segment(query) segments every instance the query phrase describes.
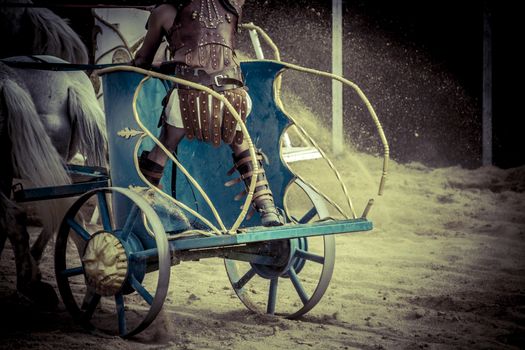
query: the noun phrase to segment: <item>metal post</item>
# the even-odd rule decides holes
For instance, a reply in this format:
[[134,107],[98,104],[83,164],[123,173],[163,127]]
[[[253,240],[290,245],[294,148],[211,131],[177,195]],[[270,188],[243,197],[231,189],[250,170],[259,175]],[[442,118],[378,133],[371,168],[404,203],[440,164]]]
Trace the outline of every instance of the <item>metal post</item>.
[[492,15],[488,0],[484,1],[483,16],[483,91],[482,114],[482,165],[492,165],[493,161],[492,136],[493,131],[492,128],[493,106],[492,101],[493,89],[492,74],[493,70],[492,63]]
[[256,30],[255,29],[251,29],[249,30],[249,34],[252,44],[252,45],[256,54],[257,59],[264,59],[264,53],[263,53],[261,44]]
[[[343,152],[343,102],[342,83],[332,79],[332,145],[334,154],[338,155]],[[343,76],[342,43],[342,0],[332,0],[332,72],[337,75]]]

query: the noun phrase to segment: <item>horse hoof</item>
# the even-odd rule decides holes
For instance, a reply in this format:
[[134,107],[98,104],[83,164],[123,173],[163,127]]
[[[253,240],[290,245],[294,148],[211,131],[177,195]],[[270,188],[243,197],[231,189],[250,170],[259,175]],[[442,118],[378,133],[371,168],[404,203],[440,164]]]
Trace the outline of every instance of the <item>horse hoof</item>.
[[43,309],[49,311],[55,310],[58,305],[59,300],[55,291],[53,287],[46,283],[39,281],[35,281],[37,282],[32,282],[24,288],[19,288],[18,291],[23,297],[27,298],[30,303],[35,306]]

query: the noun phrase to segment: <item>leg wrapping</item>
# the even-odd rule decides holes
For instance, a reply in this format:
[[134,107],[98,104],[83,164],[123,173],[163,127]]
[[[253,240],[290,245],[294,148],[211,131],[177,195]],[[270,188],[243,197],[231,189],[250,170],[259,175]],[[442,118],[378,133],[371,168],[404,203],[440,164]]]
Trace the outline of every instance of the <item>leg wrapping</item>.
[[232,186],[243,181],[245,186],[245,190],[235,196],[235,200],[239,200],[246,195],[253,176],[257,175],[257,180],[252,200],[253,207],[261,216],[261,221],[264,226],[275,226],[282,225],[282,219],[274,204],[273,195],[270,189],[263,166],[264,155],[259,151],[257,151],[257,161],[259,166],[259,170],[256,175],[253,170],[252,160],[248,150],[242,152],[237,156],[234,155],[234,167],[227,173],[231,176],[236,169],[241,174],[239,178],[229,181],[224,185],[228,186]]
[[162,177],[163,173],[164,167],[157,163],[147,158],[149,151],[143,151],[139,159],[139,166],[140,170],[146,179],[154,186],[158,186]]

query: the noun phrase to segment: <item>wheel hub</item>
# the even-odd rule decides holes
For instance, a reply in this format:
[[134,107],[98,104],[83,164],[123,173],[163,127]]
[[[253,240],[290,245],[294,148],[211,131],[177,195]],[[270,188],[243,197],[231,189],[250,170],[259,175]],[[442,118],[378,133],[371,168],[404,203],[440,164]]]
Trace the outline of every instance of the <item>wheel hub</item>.
[[82,260],[88,285],[95,289],[95,292],[103,296],[108,296],[116,294],[122,287],[126,279],[128,267],[127,256],[124,247],[117,237],[107,232],[101,232],[92,236],[87,245]]
[[251,265],[260,277],[267,279],[272,279],[280,276],[284,274],[288,271],[290,265],[291,253],[293,250],[293,240],[282,240],[280,241],[271,241],[266,243],[259,253],[262,255],[267,255],[277,257],[279,258],[280,262],[276,265],[271,266],[253,263]]

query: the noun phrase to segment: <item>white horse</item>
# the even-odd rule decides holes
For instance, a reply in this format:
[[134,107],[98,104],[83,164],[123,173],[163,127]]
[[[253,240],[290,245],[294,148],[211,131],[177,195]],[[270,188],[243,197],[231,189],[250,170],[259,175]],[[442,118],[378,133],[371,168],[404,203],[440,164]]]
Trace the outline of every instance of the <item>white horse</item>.
[[[26,294],[32,295],[35,284],[40,285],[38,268],[36,262],[40,257],[51,236],[58,226],[63,210],[59,207],[60,201],[37,202],[44,229],[29,253],[28,236],[25,226],[25,214],[9,197],[13,177],[27,179],[36,187],[65,185],[71,182],[64,168],[64,163],[72,158],[77,152],[84,155],[88,164],[105,166],[106,137],[104,131],[104,115],[97,100],[89,78],[82,72],[53,72],[41,70],[11,68],[0,62],[0,158],[3,163],[0,168],[0,182],[3,193],[0,198],[0,251],[7,236],[10,240],[14,250],[17,267],[17,289]],[[50,56],[40,56],[51,62],[66,62]],[[29,61],[33,59],[24,56],[9,59],[16,61]]]
[[[104,166],[106,143],[104,116],[87,75],[82,72],[57,72],[33,69],[12,68],[0,62],[0,161],[4,163],[0,165],[0,254],[5,242],[8,237],[15,253],[18,291],[38,302],[55,304],[58,300],[52,287],[40,281],[40,274],[37,262],[60,221],[62,212],[59,201],[47,201],[37,202],[44,228],[33,247],[29,249],[29,236],[26,230],[26,213],[9,198],[13,177],[20,177],[30,180],[34,186],[56,186],[71,183],[63,164],[78,152],[85,156],[88,164]],[[87,51],[78,37],[65,22],[49,10],[37,8],[19,8],[1,7],[4,0],[0,0],[0,29],[4,37],[10,37],[17,45],[0,45],[0,55],[48,54],[65,58],[75,63],[87,63]],[[13,57],[3,60],[20,61],[30,61],[67,62],[52,56]],[[31,3],[21,0],[20,3]]]

